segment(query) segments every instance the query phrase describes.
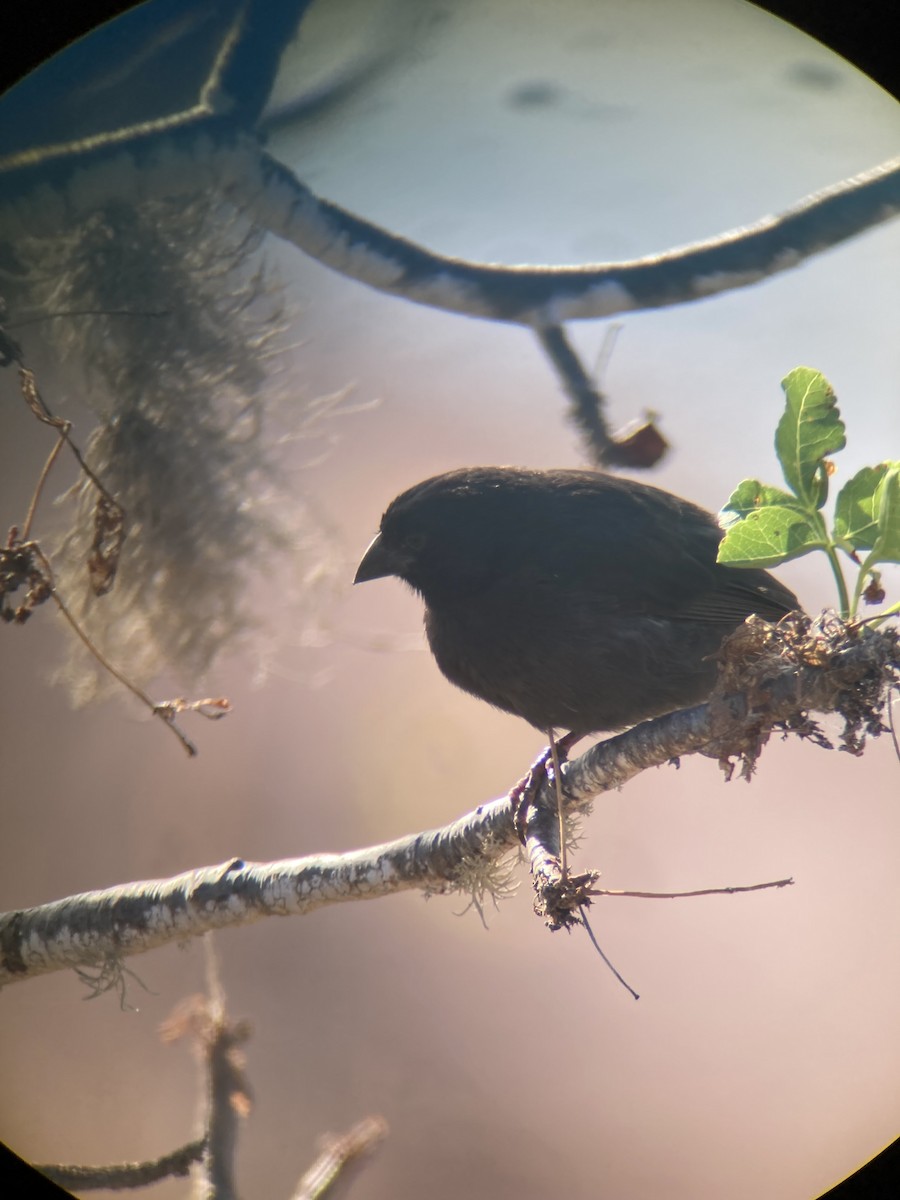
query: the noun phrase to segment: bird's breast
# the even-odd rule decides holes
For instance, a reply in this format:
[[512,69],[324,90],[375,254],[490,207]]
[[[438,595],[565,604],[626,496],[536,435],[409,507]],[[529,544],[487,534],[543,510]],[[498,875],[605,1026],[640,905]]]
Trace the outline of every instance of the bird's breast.
[[427,639],[441,672],[455,685],[498,708],[522,718],[543,731],[552,728],[586,733],[619,729],[655,715],[704,700],[715,681],[715,655],[725,631],[703,622],[688,622],[631,614],[605,614],[571,605],[563,611],[545,610],[522,599],[501,612],[487,603],[426,608]]

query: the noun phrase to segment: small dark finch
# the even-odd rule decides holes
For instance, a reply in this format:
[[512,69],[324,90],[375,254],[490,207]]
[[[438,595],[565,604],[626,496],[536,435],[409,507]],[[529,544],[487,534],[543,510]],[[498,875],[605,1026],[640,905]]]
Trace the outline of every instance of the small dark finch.
[[723,638],[753,613],[774,621],[800,606],[792,592],[765,571],[720,566],[715,559],[722,533],[712,515],[679,497],[648,485],[591,471],[488,467],[462,469],[433,477],[407,490],[390,504],[355,576],[355,583],[398,575],[423,596],[428,642],[440,669],[452,683],[544,731],[568,729],[576,734],[614,730],[706,699],[716,679],[715,657]]

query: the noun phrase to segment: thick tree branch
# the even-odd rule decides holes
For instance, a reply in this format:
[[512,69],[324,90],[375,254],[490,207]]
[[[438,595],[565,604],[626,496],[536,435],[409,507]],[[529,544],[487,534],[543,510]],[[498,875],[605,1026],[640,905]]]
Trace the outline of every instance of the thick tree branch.
[[475,262],[439,255],[387,231],[313,194],[286,166],[266,153],[260,154],[258,185],[243,175],[229,195],[241,207],[252,207],[254,218],[271,231],[339,273],[387,293],[445,311],[539,327],[685,303],[755,284],[900,213],[900,157],[812,195],[778,216],[767,216],[751,225],[678,249],[633,260],[577,266],[505,266]]
[[244,0],[222,26],[220,43],[208,76],[189,105],[178,111],[52,144],[31,146],[0,157],[0,240],[13,241],[26,234],[53,235],[107,204],[208,194],[233,200],[260,229],[268,230],[343,275],[389,294],[448,311],[546,329],[572,319],[586,319],[689,302],[759,282],[892,217],[900,210],[900,157],[814,194],[781,214],[686,247],[629,261],[569,266],[506,266],[438,255],[314,194],[288,167],[264,150],[258,132],[259,117],[273,83],[283,48],[306,8],[306,0]]
[[676,250],[632,260],[571,266],[496,265],[439,255],[315,195],[285,165],[260,148],[255,136],[235,126],[231,118],[199,111],[54,149],[52,158],[16,156],[0,162],[0,226],[3,238],[56,232],[62,219],[79,220],[112,199],[136,202],[210,192],[233,201],[254,224],[291,243],[322,264],[351,279],[394,296],[450,312],[537,327],[687,303],[758,283],[895,216],[900,210],[900,157],[804,199],[784,213]]
[[[261,864],[239,860],[191,871],[169,879],[146,881],[82,894],[0,917],[0,985],[62,968],[104,967],[112,962],[215,929],[248,924],[263,917],[309,913],[322,906],[351,900],[372,899],[409,889],[442,890],[466,862],[484,855],[494,856],[517,845],[506,799],[491,803],[451,825],[386,844],[340,855],[325,855]],[[115,986],[114,973],[105,972],[105,986]]]
[[[323,855],[259,865],[238,859],[164,880],[146,881],[88,893],[0,916],[0,986],[60,969],[100,967],[104,987],[120,984],[123,958],[215,929],[239,926],[269,916],[303,915],[327,904],[380,897],[415,888],[426,892],[479,889],[494,863],[519,844],[514,801],[507,797],[481,806],[448,826],[341,855]],[[833,618],[816,624],[802,617],[783,630],[753,618],[724,647],[719,684],[711,702],[649,721],[598,743],[563,768],[565,800],[569,811],[584,811],[598,794],[618,788],[641,771],[698,751],[726,763],[737,758],[746,776],[772,729],[779,727],[824,742],[809,716],[810,711],[840,713],[846,721],[842,747],[858,754],[867,734],[879,734],[885,698],[900,674],[900,637],[895,629],[847,628]],[[555,797],[552,781],[545,780],[525,818],[526,840],[541,912],[551,924],[567,924],[553,907],[559,898],[558,845],[554,843]],[[562,912],[570,912],[581,900],[563,896]],[[575,881],[583,893],[590,884],[589,873]]]
[[[576,266],[501,265],[439,255],[319,196],[262,146],[260,120],[284,47],[305,12],[308,0],[229,0],[210,27],[213,53],[206,79],[196,83],[189,71],[197,57],[192,26],[168,48],[182,96],[169,113],[134,111],[120,127],[83,127],[73,112],[70,139],[28,146],[26,118],[20,116],[6,142],[13,151],[0,158],[0,241],[15,250],[32,237],[54,238],[111,205],[140,208],[147,201],[181,202],[207,196],[212,209],[224,200],[237,207],[256,233],[270,232],[347,278],[402,299],[459,314],[524,325],[535,331],[572,402],[572,413],[591,459],[603,467],[647,467],[659,459],[667,445],[651,422],[614,438],[606,428],[601,397],[566,340],[562,322],[686,303],[754,284],[893,217],[900,209],[900,157],[818,192],[781,214],[689,246],[624,262],[599,262]],[[48,77],[51,88],[73,88],[73,80],[52,73]],[[14,343],[0,339],[0,363],[14,351]]]

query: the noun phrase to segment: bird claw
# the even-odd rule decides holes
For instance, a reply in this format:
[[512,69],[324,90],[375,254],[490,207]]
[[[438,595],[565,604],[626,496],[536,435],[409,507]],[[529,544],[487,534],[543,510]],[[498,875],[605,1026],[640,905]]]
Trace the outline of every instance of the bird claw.
[[551,750],[548,745],[532,764],[526,776],[517,783],[509,792],[509,799],[513,809],[513,823],[516,834],[522,844],[526,845],[527,831],[527,817],[528,809],[534,801],[548,773],[547,768],[551,758]]
[[[527,775],[510,790],[508,797],[513,808],[513,821],[515,833],[524,846],[527,838],[527,815],[529,807],[535,800],[544,781],[550,774],[549,765],[552,759],[552,749],[548,745],[531,765]],[[567,760],[569,750],[582,736],[571,732],[556,740],[557,755],[561,766]]]

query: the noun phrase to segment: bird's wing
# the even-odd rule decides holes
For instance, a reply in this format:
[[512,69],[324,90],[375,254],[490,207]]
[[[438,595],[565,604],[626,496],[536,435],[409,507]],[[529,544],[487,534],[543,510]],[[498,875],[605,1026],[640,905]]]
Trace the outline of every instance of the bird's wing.
[[718,566],[715,590],[697,596],[685,607],[672,614],[679,618],[729,622],[740,621],[752,612],[771,620],[777,620],[800,606],[796,597],[790,590],[769,574],[761,570]]
[[[651,488],[638,490],[606,486],[578,493],[568,510],[570,517],[565,536],[555,535],[556,553],[534,555],[535,569],[545,576],[545,582],[564,573],[592,593],[598,606],[610,612],[733,623],[743,620],[750,613],[778,618],[799,605],[792,593],[764,570],[727,567],[715,561],[722,533],[711,516],[690,503]],[[553,537],[550,531],[532,527],[531,535]],[[542,565],[552,561],[553,572],[543,570]]]

